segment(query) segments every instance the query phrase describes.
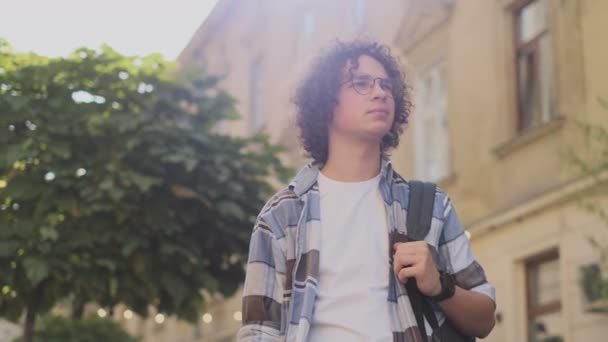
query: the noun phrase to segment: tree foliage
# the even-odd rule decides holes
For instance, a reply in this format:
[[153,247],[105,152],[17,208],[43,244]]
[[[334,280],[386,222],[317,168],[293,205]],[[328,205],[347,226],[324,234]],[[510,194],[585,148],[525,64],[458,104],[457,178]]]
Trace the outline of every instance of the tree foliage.
[[269,176],[287,177],[288,172],[277,159],[281,149],[269,143],[267,137],[237,138],[214,133],[217,121],[237,118],[234,99],[217,87],[218,79],[198,71],[180,71],[157,54],[141,58],[124,56],[105,46],[98,50],[81,48],[67,58],[48,58],[32,54],[14,53],[7,42],[0,42],[0,315],[15,319],[25,310],[32,314],[49,310],[60,298],[71,297],[77,305],[92,301],[108,308],[122,302],[140,315],[146,315],[149,305],[160,311],[194,321],[204,304],[200,289],[230,295],[243,279],[243,267],[252,221],[272,189],[267,181]]
[[[65,342],[69,341],[74,342],[98,342],[102,341],[121,342],[137,342],[137,339],[131,336],[116,322],[108,318],[91,317],[87,317],[81,320],[74,320],[66,317],[58,316],[47,316],[42,319],[42,322],[36,330],[34,336],[34,342]],[[18,338],[13,342],[23,342],[23,338]]]

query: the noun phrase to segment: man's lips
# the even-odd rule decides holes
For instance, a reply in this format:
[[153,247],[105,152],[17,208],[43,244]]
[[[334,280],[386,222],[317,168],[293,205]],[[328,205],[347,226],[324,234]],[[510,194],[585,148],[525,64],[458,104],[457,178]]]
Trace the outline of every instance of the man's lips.
[[389,112],[388,109],[380,108],[376,108],[374,109],[368,110],[367,113],[369,114],[381,116],[388,116]]

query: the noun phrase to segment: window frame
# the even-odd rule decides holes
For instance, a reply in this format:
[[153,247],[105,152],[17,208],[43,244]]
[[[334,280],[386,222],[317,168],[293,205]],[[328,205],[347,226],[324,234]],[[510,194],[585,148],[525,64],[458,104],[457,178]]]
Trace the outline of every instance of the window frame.
[[[517,122],[516,126],[518,134],[524,132],[537,126],[542,123],[543,110],[542,91],[542,79],[540,75],[541,59],[541,39],[548,35],[550,30],[549,17],[549,5],[545,2],[547,19],[545,28],[527,41],[523,43],[519,41],[520,33],[519,17],[522,9],[536,1],[545,1],[543,0],[516,0],[508,7],[512,17],[512,26],[514,53],[515,87],[515,107],[517,110]],[[533,72],[535,92],[533,117],[532,117],[529,125],[525,125],[526,117],[521,96],[521,91],[520,58],[532,54],[534,68]]]
[[264,84],[263,85],[264,61],[264,55],[259,55],[253,59],[250,65],[249,76],[250,77],[249,84],[249,133],[252,135],[256,134],[263,129],[267,118],[264,112],[264,103],[263,98],[264,94],[263,90]]
[[351,6],[352,24],[355,30],[356,31],[361,30],[364,24],[365,20],[366,9],[367,5],[365,0],[351,0]]
[[560,260],[559,248],[553,248],[525,260],[524,265],[525,270],[526,302],[526,321],[527,341],[531,341],[530,330],[530,323],[534,321],[537,317],[562,311],[562,301],[561,296],[557,299],[545,304],[537,305],[531,301],[533,297],[531,292],[533,284],[532,281],[532,273],[537,270],[539,266],[545,263]]
[[[415,129],[414,144],[415,148],[414,153],[415,173],[418,178],[438,183],[452,177],[454,171],[453,166],[453,155],[450,143],[450,133],[448,81],[447,59],[442,57],[422,69],[422,72],[418,74],[419,89],[424,89],[424,93],[419,93],[416,99],[417,116],[414,128]],[[442,173],[433,177],[429,176],[431,170],[434,166],[426,163],[426,157],[429,152],[433,152],[424,143],[422,137],[426,136],[428,132],[426,128],[429,118],[423,115],[431,113],[425,100],[429,95],[429,91],[433,92],[430,86],[427,90],[426,83],[432,72],[438,73],[443,82],[441,88],[443,90],[444,110],[441,114],[436,112],[432,112],[433,119],[437,125],[442,123],[436,120],[441,119],[447,120],[447,127],[445,127],[447,132],[445,151],[445,168]],[[437,100],[432,102],[439,103]],[[436,125],[433,129],[437,129]]]

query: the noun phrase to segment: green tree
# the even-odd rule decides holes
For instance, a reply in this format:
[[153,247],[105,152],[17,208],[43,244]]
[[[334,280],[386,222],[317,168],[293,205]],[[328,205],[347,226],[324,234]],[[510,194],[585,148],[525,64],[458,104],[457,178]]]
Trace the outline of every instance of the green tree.
[[288,172],[278,160],[279,147],[269,144],[267,137],[237,138],[216,134],[214,128],[218,120],[237,118],[233,98],[217,88],[218,79],[193,70],[182,71],[156,54],[141,58],[123,56],[104,45],[100,50],[79,49],[67,58],[48,58],[32,54],[14,53],[6,41],[0,43],[0,314],[14,320],[25,312],[24,341],[31,342],[37,314],[47,311],[61,299],[72,298],[75,316],[80,317],[84,303],[95,302],[111,310],[117,303],[123,303],[142,316],[146,316],[149,305],[161,312],[194,321],[205,304],[200,289],[231,295],[243,279],[243,266],[253,219],[272,189],[267,181],[269,176],[287,177]]
[[[608,193],[608,183],[605,178],[608,171],[608,130],[600,125],[578,122],[578,127],[584,136],[586,149],[578,152],[570,149],[567,154],[567,159],[580,177],[591,177],[595,182],[594,187],[588,191],[579,195],[579,202],[582,208],[599,217],[608,229],[608,209],[602,206],[601,201]],[[608,246],[602,243],[593,237],[588,237],[589,242],[600,255],[599,265],[590,265],[581,268],[581,284],[588,300],[608,299]],[[598,102],[604,111],[608,114],[608,101],[598,97]]]
[[[34,342],[76,342],[100,342],[104,341],[119,342],[137,342],[137,339],[131,336],[116,322],[108,318],[91,317],[87,317],[81,320],[74,320],[66,317],[58,316],[47,316],[42,319],[42,324],[39,324],[34,334]],[[17,338],[14,342],[23,342],[23,338]]]

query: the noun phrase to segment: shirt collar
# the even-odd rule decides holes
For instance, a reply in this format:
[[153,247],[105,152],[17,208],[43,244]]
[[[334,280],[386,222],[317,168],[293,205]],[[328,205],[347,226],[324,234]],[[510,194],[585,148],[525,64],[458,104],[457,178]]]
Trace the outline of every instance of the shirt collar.
[[[300,197],[311,189],[316,182],[319,172],[323,165],[319,163],[311,162],[301,169],[289,185],[289,189],[295,193],[299,197]],[[380,171],[381,175],[380,182],[381,186],[390,185],[393,173],[392,163],[389,159],[383,158]]]

